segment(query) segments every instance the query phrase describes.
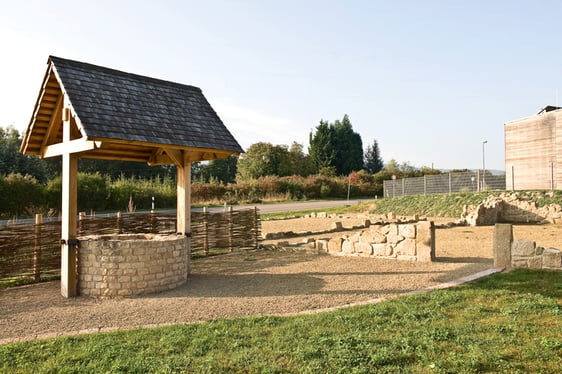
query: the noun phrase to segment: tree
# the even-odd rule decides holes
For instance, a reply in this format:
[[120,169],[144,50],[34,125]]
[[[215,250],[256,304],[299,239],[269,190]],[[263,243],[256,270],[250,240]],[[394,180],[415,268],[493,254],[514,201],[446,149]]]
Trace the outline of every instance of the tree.
[[353,171],[357,171],[363,169],[363,153],[361,136],[353,130],[351,123],[346,113],[341,121],[337,120],[332,124],[328,122],[321,120],[314,133],[311,132],[309,138],[310,142],[309,151],[309,156],[317,172],[333,167],[338,175],[346,175]]
[[380,151],[378,145],[378,141],[374,140],[372,145],[368,145],[364,155],[364,164],[366,171],[374,175],[384,168],[383,161],[380,155]]
[[175,166],[168,165],[150,166],[145,163],[128,161],[107,160],[97,159],[79,159],[79,171],[87,173],[99,173],[104,176],[108,176],[114,179],[120,178],[122,176],[129,178],[133,177],[145,179],[170,177],[174,177],[176,174]]
[[321,120],[314,133],[311,132],[309,136],[309,149],[308,153],[316,173],[317,171],[323,168],[333,167],[337,156],[336,151],[335,131],[332,125],[325,121]]
[[296,175],[306,177],[314,172],[311,165],[309,157],[304,153],[302,144],[295,142],[293,142],[286,155],[286,157],[281,157],[278,171],[280,176],[291,176]]
[[243,180],[256,179],[263,176],[272,175],[278,175],[279,164],[280,160],[280,154],[287,151],[287,146],[275,146],[270,143],[260,142],[251,145],[245,153],[241,155],[238,161],[237,180]]
[[0,175],[5,175],[18,173],[24,176],[29,175],[31,176],[41,183],[45,183],[47,179],[44,164],[37,156],[27,156],[20,153],[19,150],[22,140],[18,131],[12,126],[10,126],[5,129],[0,126]]
[[238,158],[238,156],[232,155],[226,158],[214,160],[199,165],[199,177],[198,179],[206,183],[213,182],[217,182],[223,184],[234,183],[236,177]]

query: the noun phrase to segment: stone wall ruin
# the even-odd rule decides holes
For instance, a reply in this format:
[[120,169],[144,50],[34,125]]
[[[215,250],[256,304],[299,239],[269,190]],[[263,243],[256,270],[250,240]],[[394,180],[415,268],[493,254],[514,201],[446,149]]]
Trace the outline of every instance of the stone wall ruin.
[[328,239],[309,240],[308,246],[322,252],[339,256],[355,256],[426,262],[432,262],[435,258],[435,228],[433,222],[421,221],[416,223],[404,224],[391,223],[387,224],[375,224],[351,235],[343,235]]

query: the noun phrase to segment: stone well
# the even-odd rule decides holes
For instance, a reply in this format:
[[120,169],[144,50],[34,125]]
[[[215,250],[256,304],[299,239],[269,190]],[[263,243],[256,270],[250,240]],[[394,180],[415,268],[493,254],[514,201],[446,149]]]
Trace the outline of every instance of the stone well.
[[186,235],[126,234],[120,235],[99,235],[87,236],[79,238],[78,254],[78,289],[80,295],[111,297],[137,295],[155,293],[175,288],[186,282],[189,271],[190,252]]

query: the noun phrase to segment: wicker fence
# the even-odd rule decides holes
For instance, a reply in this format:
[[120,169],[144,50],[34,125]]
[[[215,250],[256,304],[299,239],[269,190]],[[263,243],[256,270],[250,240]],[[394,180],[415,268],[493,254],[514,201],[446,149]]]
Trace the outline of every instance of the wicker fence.
[[[12,225],[0,228],[0,282],[15,279],[18,283],[39,281],[43,279],[50,279],[60,275],[60,250],[61,222],[47,222],[45,223]],[[239,250],[258,247],[261,236],[261,228],[258,208],[242,210],[229,210],[222,212],[192,212],[192,255],[203,256],[219,252]],[[78,223],[78,236],[131,233],[150,233],[171,234],[176,232],[176,215],[156,213],[132,213],[100,218],[80,216]]]

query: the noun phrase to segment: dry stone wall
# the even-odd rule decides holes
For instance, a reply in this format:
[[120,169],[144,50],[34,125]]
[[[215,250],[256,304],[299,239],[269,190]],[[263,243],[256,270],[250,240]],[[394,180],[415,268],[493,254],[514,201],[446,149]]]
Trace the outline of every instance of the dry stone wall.
[[513,229],[511,224],[496,224],[494,231],[494,266],[498,268],[504,268],[508,269],[515,268],[547,269],[554,270],[562,270],[562,253],[559,249],[551,248],[544,248],[536,245],[536,241],[526,240],[513,240]]
[[399,224],[393,223],[389,224],[373,225],[350,236],[346,235],[336,237],[329,240],[317,240],[309,242],[309,246],[314,246],[318,251],[327,253],[331,255],[373,257],[385,259],[390,259],[429,262],[435,259],[435,230],[433,222],[423,221],[417,223],[407,224]]
[[553,248],[546,248],[546,249],[536,245],[535,241],[525,240],[517,240],[512,243],[511,248],[511,267],[514,268],[549,269],[558,270],[562,270],[562,254],[560,250]]
[[[540,207],[526,194],[516,192],[512,193],[503,193],[498,196],[490,196],[482,203],[476,206],[466,206],[463,211],[461,218],[465,220],[467,224],[474,226],[489,225],[493,225],[497,223],[540,223],[544,222],[557,223],[562,222],[562,206],[555,204],[551,204]],[[539,199],[545,195],[535,196]],[[540,191],[536,194],[542,194]]]
[[126,234],[124,235],[90,236],[80,238],[78,253],[78,286],[80,295],[110,297],[136,295],[154,293],[172,289],[186,282],[189,270],[189,247],[188,239],[183,235]]

